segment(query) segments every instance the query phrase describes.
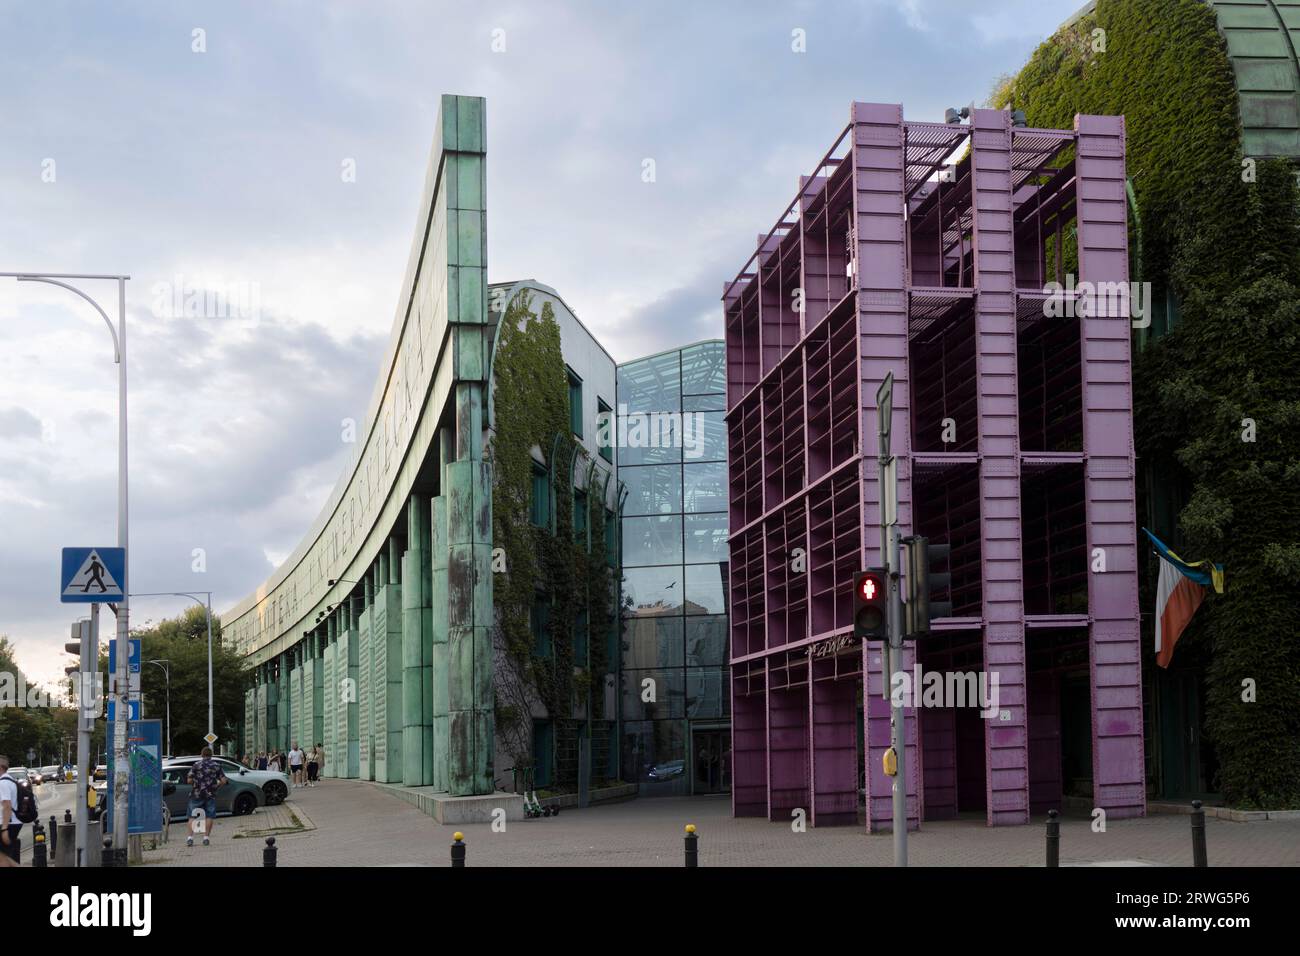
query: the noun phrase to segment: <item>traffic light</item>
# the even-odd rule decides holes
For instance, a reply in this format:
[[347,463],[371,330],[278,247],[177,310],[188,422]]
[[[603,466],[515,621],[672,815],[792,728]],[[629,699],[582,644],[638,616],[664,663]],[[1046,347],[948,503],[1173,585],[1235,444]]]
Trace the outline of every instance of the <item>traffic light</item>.
[[907,574],[904,631],[907,638],[930,632],[931,619],[952,616],[953,606],[950,600],[935,601],[930,598],[936,592],[949,593],[951,585],[951,575],[948,569],[951,547],[947,544],[932,544],[927,537],[917,535],[903,539],[904,559]]
[[854,582],[854,637],[863,640],[888,640],[888,578],[886,569],[872,568],[856,574]]

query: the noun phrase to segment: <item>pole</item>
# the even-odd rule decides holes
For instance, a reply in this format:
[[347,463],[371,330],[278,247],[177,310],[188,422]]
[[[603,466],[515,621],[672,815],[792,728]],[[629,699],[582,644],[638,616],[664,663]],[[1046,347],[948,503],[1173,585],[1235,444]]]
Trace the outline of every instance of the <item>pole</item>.
[[75,844],[74,865],[79,866],[88,856],[88,812],[86,796],[88,786],[92,721],[91,713],[88,709],[96,698],[98,690],[96,683],[98,679],[97,666],[100,604],[92,603],[90,610],[90,626],[81,628],[80,667],[77,701],[76,796]]
[[170,711],[170,664],[164,667],[165,675],[166,701],[167,741],[167,750],[168,756],[175,756],[172,744],[171,722]]
[[119,583],[123,593],[117,612],[117,684],[113,747],[114,757],[113,828],[114,846],[121,864],[125,865],[128,831],[128,778],[129,756],[127,744],[127,731],[129,716],[129,575],[130,557],[128,546],[128,489],[127,346],[125,316],[125,278],[118,278],[119,317],[118,324],[119,363],[119,483],[118,543],[125,553],[125,581]]
[[[895,752],[897,761],[897,772],[892,781],[893,841],[896,867],[906,867],[908,863],[907,836],[907,794],[905,723],[902,701],[891,697],[891,745]],[[890,666],[901,669],[904,663],[902,633],[902,600],[899,573],[899,531],[896,523],[889,527],[889,570],[890,602],[889,606]],[[891,673],[885,675],[887,684],[892,677]]]
[[207,647],[208,659],[207,664],[208,692],[208,736],[214,735],[213,724],[213,676],[211,591],[206,594],[207,602],[206,606],[207,616]]

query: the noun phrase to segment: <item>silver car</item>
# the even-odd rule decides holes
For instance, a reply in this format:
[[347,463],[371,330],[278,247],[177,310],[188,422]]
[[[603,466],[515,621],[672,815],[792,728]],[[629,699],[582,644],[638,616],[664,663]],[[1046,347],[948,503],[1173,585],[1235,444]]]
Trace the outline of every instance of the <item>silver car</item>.
[[[276,805],[283,802],[289,794],[292,781],[288,773],[281,772],[252,770],[224,757],[215,756],[211,758],[219,765],[223,773],[232,781],[252,784],[262,790],[265,805]],[[202,758],[198,756],[183,756],[164,761],[164,767],[182,766],[189,767]]]

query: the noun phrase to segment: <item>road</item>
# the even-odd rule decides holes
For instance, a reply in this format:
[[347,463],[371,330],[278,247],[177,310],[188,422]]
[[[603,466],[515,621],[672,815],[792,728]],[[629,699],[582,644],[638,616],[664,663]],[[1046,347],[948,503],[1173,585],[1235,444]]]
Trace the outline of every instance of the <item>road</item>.
[[[58,821],[62,822],[65,810],[73,809],[75,818],[76,788],[75,783],[50,783],[39,786],[35,792],[42,826],[48,828],[50,815],[55,816]],[[32,826],[24,826],[21,835],[22,844],[21,861],[23,865],[30,865],[33,849]]]

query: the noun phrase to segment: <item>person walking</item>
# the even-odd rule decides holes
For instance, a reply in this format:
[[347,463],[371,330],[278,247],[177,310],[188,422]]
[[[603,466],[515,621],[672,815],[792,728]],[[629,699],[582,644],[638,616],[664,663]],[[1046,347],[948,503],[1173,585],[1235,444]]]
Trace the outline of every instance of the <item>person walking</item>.
[[268,761],[266,752],[259,752],[257,759],[257,769],[263,771],[267,770]]
[[10,765],[8,756],[0,755],[0,855],[15,865],[20,864],[20,836],[22,825],[17,816],[19,800],[18,784],[15,778],[8,773]]
[[281,769],[281,763],[279,751],[275,750],[271,754],[268,760],[267,771],[279,773]]
[[303,775],[305,756],[296,740],[292,742],[291,749],[288,754],[288,763],[294,788],[300,788],[304,785]]
[[315,747],[317,770],[316,782],[319,783],[323,778],[323,772],[325,768],[327,755],[322,743],[318,742]]
[[201,752],[201,759],[192,765],[188,778],[191,788],[188,804],[189,832],[186,842],[187,847],[193,847],[196,820],[200,825],[203,845],[208,847],[215,822],[216,810],[216,792],[229,781],[218,763],[212,759],[212,749],[205,746]]
[[307,756],[307,787],[315,787],[318,777],[320,756],[318,751],[319,745],[315,745]]

